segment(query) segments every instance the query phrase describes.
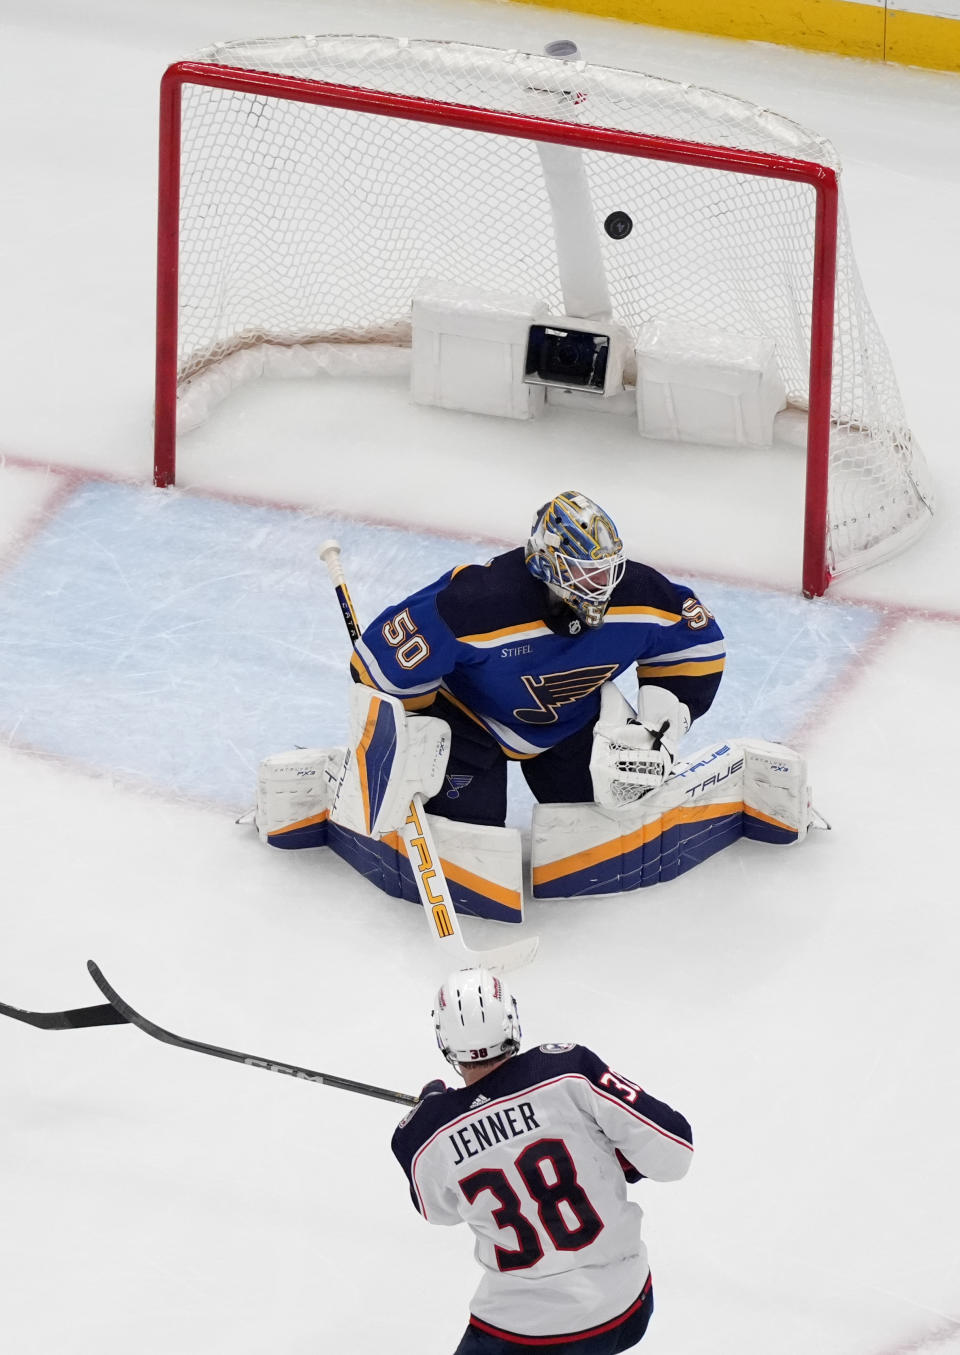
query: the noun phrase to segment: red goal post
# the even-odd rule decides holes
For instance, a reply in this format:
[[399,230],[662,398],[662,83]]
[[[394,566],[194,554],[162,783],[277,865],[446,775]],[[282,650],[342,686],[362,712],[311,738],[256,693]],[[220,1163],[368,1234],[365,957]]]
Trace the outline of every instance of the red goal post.
[[[717,120],[727,145],[586,120],[587,114],[628,103],[633,82],[651,81],[674,98],[671,82],[579,64],[572,70],[551,59],[443,43],[404,43],[394,39],[301,39],[223,45],[202,55],[207,59],[177,62],[164,73],[161,90],[154,484],[163,488],[175,481],[178,401],[226,360],[262,347],[273,353],[318,345],[409,342],[400,303],[391,296],[361,313],[341,314],[334,303],[326,315],[321,302],[313,314],[268,322],[254,297],[246,312],[241,298],[238,315],[215,315],[203,333],[193,330],[205,304],[199,293],[207,286],[220,297],[245,289],[244,268],[264,291],[296,292],[283,270],[301,282],[311,268],[355,269],[355,289],[366,294],[362,263],[345,252],[333,265],[323,263],[324,249],[296,258],[305,236],[313,243],[328,234],[342,250],[351,189],[333,181],[339,167],[324,168],[325,148],[352,138],[358,180],[365,156],[378,165],[368,182],[389,182],[386,196],[400,200],[377,208],[378,215],[397,210],[396,238],[405,237],[404,214],[428,165],[426,128],[465,133],[469,140],[456,142],[449,164],[465,159],[463,146],[486,157],[485,146],[512,146],[556,143],[585,151],[588,166],[614,166],[618,186],[598,209],[600,220],[609,205],[635,205],[638,197],[663,214],[665,224],[638,222],[636,234],[642,248],[661,245],[691,218],[729,221],[740,210],[745,224],[762,213],[760,193],[741,187],[766,181],[807,188],[812,196],[808,220],[794,228],[796,194],[791,197],[789,234],[800,239],[803,249],[770,263],[758,260],[780,286],[779,275],[797,274],[801,281],[785,300],[758,300],[752,318],[769,304],[773,334],[796,331],[806,349],[806,392],[787,381],[791,402],[807,410],[806,475],[802,587],[806,595],[820,596],[836,574],[898,550],[927,520],[930,498],[922,458],[900,416],[896,385],[850,256],[845,287],[854,294],[852,329],[865,328],[870,341],[860,354],[837,320],[838,259],[843,263],[846,241],[837,170],[831,164],[731,142],[727,122],[736,126],[741,102],[707,91],[693,91],[716,100],[727,121]],[[460,71],[421,94],[406,89],[349,83],[301,73],[289,54],[291,42],[318,53],[317,73],[363,73],[350,44],[363,44],[364,60],[375,42],[385,50],[369,61],[371,76],[382,70],[390,50],[431,49],[424,62],[433,69],[448,59],[471,53],[467,93],[475,95],[476,69],[508,57],[516,89],[539,96],[563,87],[556,66],[579,91],[561,112],[524,111],[522,96],[510,107],[499,86],[487,104],[437,96],[457,91]],[[892,426],[880,431],[856,410],[846,408],[835,370],[835,350],[843,343],[842,364],[856,369],[855,384],[872,388],[881,384],[866,367],[876,363],[878,338],[884,390],[892,383]],[[683,253],[676,259],[643,260],[650,294],[662,292],[674,313],[694,304],[667,278],[684,275]],[[697,210],[663,204],[642,177],[631,179],[635,166],[666,165]],[[840,518],[875,518],[864,538],[847,549],[835,504],[836,481],[842,481],[847,503],[856,501],[857,470],[864,469],[863,510],[840,508]],[[839,464],[837,451],[838,429],[863,459],[873,454],[900,505],[896,513],[870,499],[880,475],[873,464]],[[409,298],[420,276],[444,266],[435,249],[422,259],[414,255],[394,285],[396,296]],[[477,244],[475,283],[498,282],[498,236],[491,225],[491,238]],[[648,314],[624,285],[623,296],[611,285],[614,317],[635,328]],[[416,144],[377,162],[388,128],[416,128]],[[238,238],[255,239],[258,219],[270,225],[262,257],[238,259]],[[549,262],[531,267],[526,290],[556,291],[555,266]],[[712,189],[707,211],[688,171],[707,171],[712,185],[727,181],[737,190]],[[288,239],[275,223],[290,221],[300,212],[310,227],[289,233],[302,243],[289,245],[289,260],[275,242]],[[506,211],[511,198],[509,181],[501,192],[495,177],[484,188],[495,197],[494,211]],[[751,290],[741,279],[742,261],[736,260],[730,296]],[[726,226],[734,254],[749,224]],[[453,245],[448,266],[455,276],[465,266],[462,251]],[[709,304],[723,314],[730,305],[721,284]],[[763,139],[777,120],[763,110],[753,110],[763,124]],[[618,101],[600,97],[606,76],[618,92]],[[323,118],[332,109],[337,120],[328,136]],[[316,294],[324,299],[331,284],[320,276]],[[268,176],[259,183],[250,182],[249,165]],[[471,160],[464,171],[474,179],[483,167]],[[242,143],[248,126],[258,128],[253,142]],[[762,252],[745,239],[745,257]],[[358,202],[356,228],[369,206]],[[826,145],[805,133],[795,141]],[[296,109],[296,117],[279,116],[279,109]],[[711,290],[699,277],[699,298]],[[706,251],[699,244],[692,257],[699,261]],[[743,196],[746,208],[729,206]],[[679,213],[671,230],[670,211]]]

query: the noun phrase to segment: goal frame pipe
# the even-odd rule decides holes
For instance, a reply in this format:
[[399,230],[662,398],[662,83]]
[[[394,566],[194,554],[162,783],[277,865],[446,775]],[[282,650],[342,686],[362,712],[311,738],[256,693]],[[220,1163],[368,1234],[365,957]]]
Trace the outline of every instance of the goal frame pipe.
[[163,488],[175,484],[182,103],[184,86],[197,85],[463,129],[724,171],[808,184],[815,194],[802,589],[806,597],[823,596],[831,579],[826,550],[827,509],[839,196],[838,176],[829,166],[763,152],[684,142],[670,138],[442,102],[424,98],[202,62],[182,61],[168,67],[160,85],[154,485]]

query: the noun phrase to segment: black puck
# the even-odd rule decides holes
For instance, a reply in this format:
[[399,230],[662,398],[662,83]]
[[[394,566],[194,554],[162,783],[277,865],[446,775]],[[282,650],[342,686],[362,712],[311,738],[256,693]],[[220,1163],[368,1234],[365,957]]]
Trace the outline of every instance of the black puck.
[[604,230],[612,239],[621,240],[627,237],[633,229],[633,220],[626,212],[617,210],[609,214],[604,221]]

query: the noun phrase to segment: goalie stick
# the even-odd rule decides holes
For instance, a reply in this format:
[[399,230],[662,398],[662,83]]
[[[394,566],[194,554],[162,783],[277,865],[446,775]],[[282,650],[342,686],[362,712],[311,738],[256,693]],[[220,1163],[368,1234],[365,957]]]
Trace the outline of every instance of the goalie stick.
[[[402,836],[418,892],[434,938],[451,957],[456,957],[463,965],[479,965],[489,969],[514,970],[532,961],[539,945],[539,937],[535,936],[499,947],[480,951],[469,948],[463,937],[457,915],[429,827],[421,796],[416,793],[411,801]],[[318,555],[327,568],[351,642],[355,646],[362,633],[348,591],[340,557],[339,542],[329,540],[318,546]]]
[[415,1096],[313,1070],[293,1064],[262,1058],[242,1052],[176,1035],[143,1016],[121,997],[107,980],[96,963],[89,959],[87,966],[89,973],[109,1002],[100,1005],[55,1012],[33,1012],[0,1003],[0,1013],[42,1029],[69,1029],[105,1025],[132,1024],[148,1035],[169,1045],[308,1081],[410,1106],[416,1105],[419,1099]]

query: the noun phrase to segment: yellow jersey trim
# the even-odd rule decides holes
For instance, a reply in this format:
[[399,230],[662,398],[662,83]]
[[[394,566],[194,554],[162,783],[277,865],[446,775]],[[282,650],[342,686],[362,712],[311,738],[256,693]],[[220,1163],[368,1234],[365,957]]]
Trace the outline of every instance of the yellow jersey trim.
[[379,690],[376,683],[371,676],[366,666],[355,650],[351,656],[350,665],[351,670],[357,674],[362,684],[375,689]]
[[549,627],[539,620],[532,620],[527,622],[499,629],[489,632],[458,636],[457,638],[461,643],[472,644],[492,643],[520,635],[527,636],[551,633]]
[[637,664],[637,675],[642,678],[682,676],[697,677],[722,672],[725,666],[725,658],[667,665],[649,664]]
[[605,613],[605,619],[628,619],[632,618],[645,619],[655,619],[670,624],[675,624],[683,620],[681,614],[675,613],[652,607],[623,605],[623,606],[610,606]]

